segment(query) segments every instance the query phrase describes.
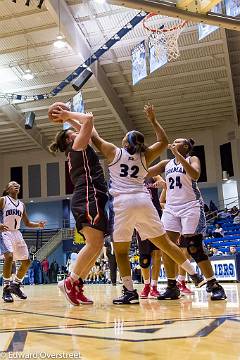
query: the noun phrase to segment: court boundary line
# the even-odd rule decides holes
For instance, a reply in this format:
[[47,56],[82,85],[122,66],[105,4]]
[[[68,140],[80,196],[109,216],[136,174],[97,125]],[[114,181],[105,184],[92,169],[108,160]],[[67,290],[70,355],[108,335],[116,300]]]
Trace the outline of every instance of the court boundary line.
[[[123,339],[115,337],[109,338],[111,337],[105,337],[89,335],[77,334],[58,333],[54,332],[47,332],[44,334],[48,334],[62,336],[69,336],[89,338],[105,340],[118,341],[129,342],[133,343],[137,342],[154,341],[158,341],[184,339],[189,338],[206,337],[209,335],[226,321],[228,320],[232,321],[236,320],[234,318],[232,319],[229,317],[222,316],[213,320],[211,323],[200,330],[196,333],[192,335],[188,336],[180,336],[169,338],[146,339],[135,340],[131,339]],[[34,331],[30,331],[30,332],[43,334],[44,332],[45,331],[36,330],[32,330]],[[109,328],[113,328],[114,330],[114,327],[107,327]],[[134,327],[134,325],[132,326],[127,326],[130,327]],[[107,329],[105,328],[99,328],[102,329]],[[90,328],[93,329],[97,329],[95,328]],[[153,325],[157,325],[159,324],[155,324]],[[150,323],[149,326],[151,326]]]

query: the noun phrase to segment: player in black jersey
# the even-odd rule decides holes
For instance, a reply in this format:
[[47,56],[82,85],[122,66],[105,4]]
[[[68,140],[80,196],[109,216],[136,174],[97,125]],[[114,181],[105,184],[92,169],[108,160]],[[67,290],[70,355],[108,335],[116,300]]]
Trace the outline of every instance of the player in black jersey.
[[108,200],[107,189],[102,168],[97,155],[93,149],[89,144],[93,126],[93,115],[90,113],[85,114],[72,112],[59,108],[52,113],[57,120],[67,121],[76,131],[70,130],[63,130],[57,133],[55,141],[50,147],[50,151],[54,152],[58,151],[65,152],[68,159],[69,169],[71,179],[74,185],[74,189],[71,206],[71,209],[76,222],[77,229],[85,238],[86,244],[80,251],[72,272],[69,277],[58,284],[59,288],[63,291],[68,301],[74,305],[94,303],[83,295],[83,282],[96,260],[103,246],[104,238],[104,234],[107,230],[107,222],[106,204]]

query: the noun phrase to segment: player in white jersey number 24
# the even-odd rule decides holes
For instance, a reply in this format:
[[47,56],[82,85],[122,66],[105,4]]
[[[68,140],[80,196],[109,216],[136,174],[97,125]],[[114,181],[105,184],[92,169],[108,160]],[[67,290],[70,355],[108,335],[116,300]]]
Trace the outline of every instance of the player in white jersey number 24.
[[[175,158],[171,160],[163,160],[158,164],[149,169],[149,173],[153,176],[159,175],[165,171],[165,176],[167,189],[166,194],[166,204],[163,212],[162,221],[169,237],[175,244],[180,237],[179,243],[181,247],[186,249],[190,257],[195,260],[201,270],[207,281],[207,291],[212,293],[211,300],[224,300],[226,297],[224,289],[216,280],[211,264],[203,247],[203,235],[205,232],[206,223],[202,197],[196,181],[200,178],[200,160],[195,156],[190,156],[190,153],[193,148],[194,142],[192,139],[184,139],[178,138],[172,144],[168,146]],[[174,262],[167,254],[163,254],[164,265],[168,278],[172,279],[172,286],[168,286],[165,292],[162,296],[162,299],[173,299],[180,295],[179,289],[176,285],[176,268]]]
[[[2,214],[2,222],[0,225],[0,230],[2,233],[0,240],[0,252],[4,255],[3,276],[3,293],[2,297],[5,302],[13,302],[12,293],[22,299],[26,299],[27,297],[20,288],[24,277],[30,264],[29,254],[27,246],[19,230],[22,219],[25,225],[26,226],[32,228],[44,228],[46,223],[45,221],[31,222],[28,218],[24,204],[17,198],[20,190],[20,185],[14,181],[8,182],[8,184],[0,200],[0,210]],[[21,264],[18,270],[14,281],[11,281],[12,267],[12,263],[16,260],[20,260]]]

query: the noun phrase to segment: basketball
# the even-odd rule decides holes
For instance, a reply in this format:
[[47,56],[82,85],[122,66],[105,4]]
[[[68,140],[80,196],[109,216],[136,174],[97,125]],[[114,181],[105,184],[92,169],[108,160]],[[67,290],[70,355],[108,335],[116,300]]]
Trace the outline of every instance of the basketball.
[[60,107],[64,110],[71,110],[66,106],[67,105],[61,102],[57,102],[53,104],[49,107],[48,112],[48,117],[51,122],[60,123],[62,123],[62,120],[55,119],[52,114],[54,110],[56,110]]

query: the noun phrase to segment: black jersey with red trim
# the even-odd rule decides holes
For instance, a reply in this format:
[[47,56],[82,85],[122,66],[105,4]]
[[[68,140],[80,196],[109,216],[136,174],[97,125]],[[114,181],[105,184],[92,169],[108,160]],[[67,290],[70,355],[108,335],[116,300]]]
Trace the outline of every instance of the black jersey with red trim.
[[88,186],[91,184],[95,186],[98,190],[107,193],[107,185],[105,181],[103,170],[98,157],[96,153],[92,147],[89,144],[85,150],[77,151],[73,150],[71,146],[67,149],[66,153],[68,161],[69,171],[71,180],[74,186],[77,185],[84,186]]
[[76,222],[77,229],[80,233],[84,226],[89,226],[107,233],[108,229],[107,202],[108,202],[107,185],[104,178],[104,173],[96,153],[89,144],[86,149],[81,151],[74,151],[70,146],[66,153],[68,160],[70,176],[74,186],[74,190],[71,205],[71,210]]

